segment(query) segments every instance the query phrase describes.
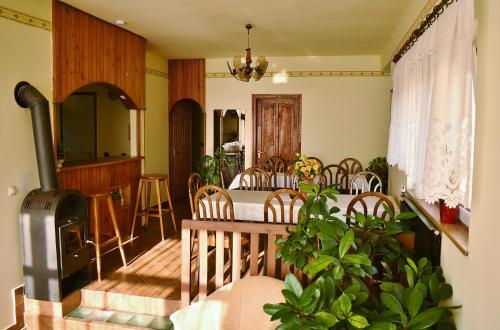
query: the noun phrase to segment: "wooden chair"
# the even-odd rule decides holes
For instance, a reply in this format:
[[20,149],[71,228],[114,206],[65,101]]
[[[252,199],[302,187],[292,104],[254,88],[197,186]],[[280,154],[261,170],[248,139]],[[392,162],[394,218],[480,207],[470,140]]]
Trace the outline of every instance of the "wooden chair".
[[195,213],[194,202],[194,198],[196,193],[204,184],[202,181],[201,177],[198,173],[194,172],[190,176],[188,180],[188,189],[191,213],[193,217]]
[[267,171],[261,168],[257,167],[250,167],[241,173],[239,185],[239,189],[243,190],[262,191],[267,191],[271,189],[271,180],[269,175]]
[[357,159],[353,158],[346,158],[342,160],[341,160],[338,165],[341,166],[346,169],[348,174],[355,174],[364,170],[362,165]]
[[308,157],[308,159],[312,160],[316,160],[319,164],[320,165],[320,169],[318,171],[321,173],[324,167],[324,165],[322,161],[318,158],[316,157]]
[[194,198],[194,215],[196,220],[213,221],[227,221],[231,222],[234,221],[234,211],[232,199],[226,191],[220,187],[212,185],[205,185],[198,189]]
[[[189,220],[183,220],[182,225],[181,286],[181,303],[183,307],[189,305],[194,298],[203,299],[212,291],[217,290],[225,284],[239,279],[243,276],[253,276],[264,275],[284,279],[288,271],[293,271],[301,281],[303,274],[292,269],[281,260],[276,260],[276,247],[275,242],[277,238],[287,238],[287,227],[280,224],[236,222],[213,222]],[[216,240],[215,247],[215,274],[210,277],[209,265],[208,240],[208,233],[215,231]],[[248,272],[242,271],[242,264],[241,253],[242,239],[244,235],[249,235],[250,239],[249,245],[250,249],[249,259],[250,265]],[[190,247],[190,237],[192,231],[199,231],[199,245],[197,253],[198,262],[193,262]],[[232,236],[232,253],[227,265],[224,259],[224,238],[227,234]],[[259,247],[262,238],[266,238],[267,245],[262,256]],[[199,264],[199,277],[192,275],[192,266]],[[293,230],[296,226],[290,225],[289,229]],[[193,279],[199,283],[192,283]]]
[[316,184],[319,184],[321,188],[322,188],[326,187],[327,183],[327,179],[325,175],[320,172],[312,179],[312,182]]
[[[270,157],[269,157],[261,163],[262,168],[266,170],[269,173],[271,181],[271,185],[273,189],[277,189],[282,188],[278,186],[278,173],[282,173],[285,176],[286,172],[285,160],[278,156],[272,156]],[[285,186],[286,184],[286,180],[284,180],[285,182]]]
[[[347,208],[346,215],[346,222],[349,226],[351,222],[351,216],[354,216],[356,212],[360,212],[366,216],[370,215],[377,216],[385,220],[389,214],[382,205],[385,203],[394,215],[395,213],[395,209],[394,205],[390,199],[385,195],[381,193],[377,192],[366,192],[358,195],[353,198],[349,204]],[[366,200],[373,197],[377,199],[376,200],[371,210],[369,210]],[[361,212],[355,207],[358,203],[363,207]],[[380,217],[379,215],[382,210],[383,210]]]
[[337,164],[330,164],[323,169],[323,174],[326,179],[326,186],[332,186],[340,192],[343,193],[347,192],[349,187],[348,176],[347,170],[343,167]]
[[[276,191],[269,194],[264,204],[264,223],[270,223],[268,222],[291,225],[298,222],[299,218],[299,208],[294,208],[299,201],[299,206],[303,205],[306,201],[305,196],[301,193],[295,190],[291,189],[281,189]],[[288,217],[286,217],[286,213],[285,204],[283,200],[283,196],[284,198],[291,201],[287,203],[288,213]],[[269,214],[270,210],[272,214],[272,219],[269,218]],[[277,201],[277,203],[273,203],[273,201]],[[277,220],[279,215],[279,221]]]
[[372,172],[366,171],[362,171],[353,176],[349,185],[349,190],[351,195],[355,195],[366,192],[370,191],[382,193],[383,191],[383,186],[381,178],[376,174]]

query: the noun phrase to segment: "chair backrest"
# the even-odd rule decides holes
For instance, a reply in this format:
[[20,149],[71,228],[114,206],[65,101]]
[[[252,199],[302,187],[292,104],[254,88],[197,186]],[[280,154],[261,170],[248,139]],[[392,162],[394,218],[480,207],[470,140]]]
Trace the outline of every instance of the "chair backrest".
[[191,214],[194,216],[195,212],[194,203],[194,198],[196,193],[204,184],[202,180],[200,175],[195,172],[190,175],[190,176],[188,180],[188,189],[190,205],[191,210]]
[[267,191],[271,189],[271,180],[269,175],[267,171],[261,168],[257,167],[250,167],[241,173],[240,177],[239,188],[243,190],[248,190]]
[[[390,199],[385,195],[381,193],[377,192],[366,192],[355,196],[348,205],[346,213],[346,221],[349,226],[351,222],[351,216],[355,216],[355,212],[360,212],[366,216],[370,215],[377,216],[385,220],[389,215],[383,206],[385,203],[394,215],[395,213],[395,209],[394,205]],[[361,211],[359,206],[357,207],[358,203],[361,207]]]
[[324,167],[323,163],[319,158],[315,157],[308,157],[308,159],[315,160],[319,163],[320,167],[318,171],[320,173],[321,173]]
[[234,221],[234,211],[232,199],[226,191],[218,186],[210,185],[204,185],[196,193],[194,199],[194,211],[195,219],[209,221]]
[[[278,184],[278,175],[286,175],[286,171],[287,169],[285,165],[285,160],[278,156],[270,156],[260,164],[260,167],[266,170],[270,176],[271,182],[271,187],[274,189],[280,188]],[[285,185],[287,180],[284,180]]]
[[345,168],[349,174],[355,174],[364,170],[362,165],[357,159],[353,158],[346,158],[341,161],[337,164]]
[[338,190],[342,192],[347,191],[349,186],[347,170],[343,167],[337,164],[330,164],[323,169],[323,174],[326,178],[326,186],[334,186]]
[[369,191],[378,192],[383,193],[383,186],[381,178],[376,174],[372,172],[367,171],[359,172],[353,176],[349,184],[349,190],[351,195],[356,195],[360,193],[368,192]]
[[[289,271],[293,271],[300,280],[305,280],[301,272],[293,270],[289,265],[276,258],[276,247],[275,242],[277,238],[287,238],[287,228],[293,230],[295,226],[284,226],[279,224],[236,222],[210,222],[191,220],[183,220],[181,237],[182,241],[181,264],[181,306],[186,306],[198,296],[198,301],[205,298],[210,292],[218,289],[226,283],[238,280],[243,276],[252,276],[263,275],[283,279]],[[242,236],[249,236],[249,255],[244,261],[248,260],[250,267],[242,267]],[[191,251],[191,243],[190,239],[192,231],[198,231],[198,251]],[[208,242],[208,232],[215,233],[215,248],[210,251],[211,259],[209,263]],[[224,236],[231,236],[231,249],[224,249]],[[198,277],[193,276],[192,266],[198,265]],[[229,261],[225,262],[224,254],[226,250],[230,250]],[[262,250],[259,246],[261,242],[266,242],[263,255]],[[198,260],[192,260],[195,254]],[[212,260],[215,253],[215,264]],[[242,269],[248,270],[245,274]]]
[[323,188],[327,186],[327,180],[326,176],[322,173],[320,171],[312,180],[312,182],[316,184],[319,184],[321,188]]
[[[299,218],[299,209],[306,201],[306,199],[302,193],[292,189],[281,189],[269,194],[264,204],[264,222],[266,223],[293,224],[298,222]],[[268,215],[271,211],[272,218]]]
[[226,187],[226,182],[225,177],[226,177],[229,165],[225,159],[222,159],[220,162],[219,169],[220,183],[221,187],[225,189]]

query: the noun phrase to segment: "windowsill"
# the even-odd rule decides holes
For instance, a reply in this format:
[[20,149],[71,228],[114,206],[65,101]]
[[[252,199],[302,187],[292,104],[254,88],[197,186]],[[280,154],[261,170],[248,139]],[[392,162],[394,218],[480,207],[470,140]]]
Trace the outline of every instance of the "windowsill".
[[427,204],[423,199],[417,199],[414,195],[412,191],[407,191],[406,195],[419,210],[421,212],[431,221],[433,226],[437,228],[440,232],[445,234],[458,249],[463,255],[468,256],[468,252],[469,228],[464,223],[459,220],[456,224],[444,224],[440,222],[440,217],[439,206],[434,204]]

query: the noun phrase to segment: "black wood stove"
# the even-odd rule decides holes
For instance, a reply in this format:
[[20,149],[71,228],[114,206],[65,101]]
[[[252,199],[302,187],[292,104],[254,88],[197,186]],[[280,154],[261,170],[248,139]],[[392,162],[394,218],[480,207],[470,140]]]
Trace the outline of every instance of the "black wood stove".
[[31,191],[25,198],[22,204],[20,214],[21,240],[22,246],[25,292],[26,297],[39,300],[60,301],[70,293],[90,283],[89,248],[87,242],[89,231],[88,209],[87,202],[79,191],[58,189],[56,169],[53,154],[53,146],[48,102],[38,90],[26,82],[21,82],[16,85],[14,93],[17,104],[22,107],[31,109],[32,120],[39,176],[41,188]]

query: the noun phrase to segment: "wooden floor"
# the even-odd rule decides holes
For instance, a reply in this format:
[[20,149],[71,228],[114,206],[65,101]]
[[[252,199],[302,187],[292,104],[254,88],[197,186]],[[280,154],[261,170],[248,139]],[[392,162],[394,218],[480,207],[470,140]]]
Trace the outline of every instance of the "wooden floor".
[[170,300],[180,300],[180,260],[181,242],[178,235],[176,236],[167,238],[164,242],[160,242],[150,250],[139,257],[126,267],[122,267],[117,270],[99,282],[95,282],[86,287],[85,290],[101,291],[126,294],[130,295],[160,298]]

